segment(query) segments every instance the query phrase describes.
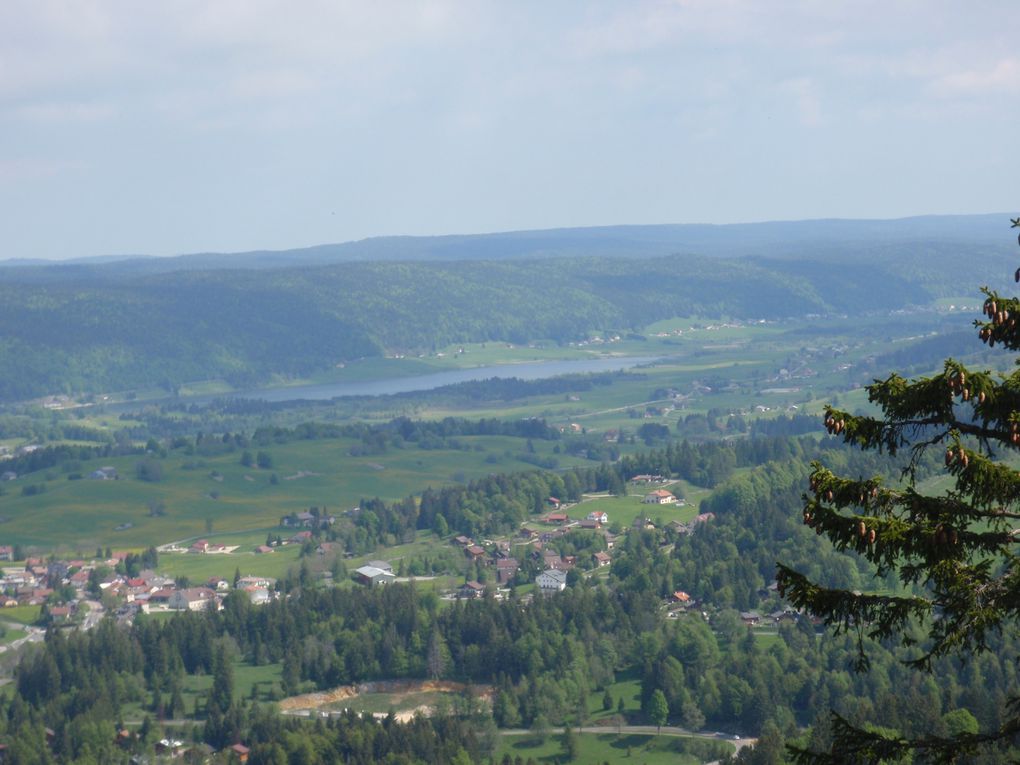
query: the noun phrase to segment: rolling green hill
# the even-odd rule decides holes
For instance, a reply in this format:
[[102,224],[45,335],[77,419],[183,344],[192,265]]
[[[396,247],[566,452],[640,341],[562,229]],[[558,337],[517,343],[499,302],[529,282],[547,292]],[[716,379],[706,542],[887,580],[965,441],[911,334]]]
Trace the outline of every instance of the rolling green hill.
[[[923,223],[890,227],[878,222],[814,222],[809,224],[771,224],[721,233],[709,227],[692,239],[715,254],[648,257],[567,257],[588,242],[596,254],[617,242],[680,246],[656,226],[547,232],[562,248],[549,247],[550,257],[523,259],[510,252],[528,232],[483,238],[490,260],[428,260],[428,249],[412,249],[418,260],[379,260],[267,268],[261,259],[229,261],[244,268],[201,268],[205,261],[186,258],[0,268],[0,402],[58,393],[82,393],[157,387],[172,390],[191,380],[223,379],[242,389],[280,378],[306,378],[353,359],[422,351],[464,342],[549,340],[565,344],[595,331],[628,332],[674,316],[777,318],[832,313],[852,315],[901,309],[958,294],[959,271],[966,267],[969,283],[1011,271],[1007,250],[986,242],[983,215],[958,229],[930,223],[946,239],[917,239]],[[738,258],[717,257],[727,240],[738,250],[769,254]]]

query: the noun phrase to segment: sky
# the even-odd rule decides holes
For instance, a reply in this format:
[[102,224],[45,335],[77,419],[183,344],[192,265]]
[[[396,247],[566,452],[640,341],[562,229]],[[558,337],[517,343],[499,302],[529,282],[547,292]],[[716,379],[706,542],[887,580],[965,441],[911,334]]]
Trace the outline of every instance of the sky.
[[720,0],[532,1],[178,0],[174,2],[7,0],[0,4],[0,259],[283,249],[384,235],[428,235],[630,223],[719,223],[822,218],[880,218],[1020,210],[1016,187],[1020,167],[1012,146],[1020,120],[1020,19],[1013,2]]

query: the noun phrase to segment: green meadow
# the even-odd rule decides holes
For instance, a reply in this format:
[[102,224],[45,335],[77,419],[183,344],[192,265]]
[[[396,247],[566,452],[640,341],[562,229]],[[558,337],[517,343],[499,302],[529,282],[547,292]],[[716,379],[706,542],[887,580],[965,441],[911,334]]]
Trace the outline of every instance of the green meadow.
[[[645,504],[642,500],[647,493],[663,486],[657,485],[650,487],[628,487],[630,492],[627,496],[590,495],[582,502],[567,509],[568,516],[575,520],[582,520],[591,512],[599,511],[607,513],[610,525],[619,524],[624,527],[628,527],[639,517],[645,517],[657,524],[664,524],[674,520],[688,522],[698,514],[697,504],[702,496],[707,496],[707,490],[697,490],[697,498],[689,498],[684,505],[677,503],[662,505]],[[666,489],[671,489],[672,485],[665,485]]]
[[[111,465],[117,468],[119,480],[70,480],[60,471],[37,472],[5,483],[6,492],[0,499],[0,543],[91,552],[98,546],[129,549],[232,532],[265,532],[277,529],[280,517],[315,505],[337,513],[355,506],[365,496],[396,500],[426,488],[481,477],[491,473],[535,470],[534,466],[517,458],[526,451],[524,439],[496,436],[477,436],[458,439],[467,449],[390,449],[384,454],[352,457],[353,439],[298,441],[264,447],[272,455],[272,470],[241,466],[239,450],[211,457],[188,456],[176,451],[157,461],[162,475],[158,481],[143,481],[135,473],[140,456],[102,459],[83,463],[75,470],[86,476],[100,466]],[[583,462],[579,459],[553,454],[555,442],[535,441],[536,456],[556,457],[563,467]],[[26,497],[20,492],[25,485],[43,486],[42,492]]]
[[[605,733],[583,733],[577,736],[578,744],[578,755],[572,762],[578,765],[600,765],[604,763],[634,763],[638,765],[699,765],[707,759],[686,752],[707,750],[710,746],[724,743],[690,737],[626,733],[618,734],[610,726]],[[532,757],[536,762],[549,764],[566,761],[561,728],[541,737],[532,734],[516,735],[503,735],[493,757],[497,762],[506,754],[515,759],[519,755],[524,761]],[[724,744],[729,751],[733,751],[733,744]]]

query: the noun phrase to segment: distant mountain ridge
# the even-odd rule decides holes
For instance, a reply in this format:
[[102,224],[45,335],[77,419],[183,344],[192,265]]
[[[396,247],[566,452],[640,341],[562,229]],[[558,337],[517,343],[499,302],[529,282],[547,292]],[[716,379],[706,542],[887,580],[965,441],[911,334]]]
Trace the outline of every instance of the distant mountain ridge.
[[827,219],[729,224],[665,224],[605,226],[438,236],[384,236],[355,241],[281,250],[259,250],[229,253],[207,252],[165,257],[136,255],[87,257],[60,261],[0,260],[0,280],[8,268],[24,271],[23,278],[47,278],[35,271],[53,269],[73,271],[89,278],[134,276],[146,273],[222,269],[265,269],[364,261],[430,261],[497,260],[586,256],[647,258],[670,255],[695,255],[731,258],[753,257],[788,258],[816,257],[821,251],[830,259],[856,254],[881,252],[891,245],[932,246],[938,248],[960,244],[979,245],[1008,250],[1011,245],[1002,228],[1008,213],[918,216],[896,219]]

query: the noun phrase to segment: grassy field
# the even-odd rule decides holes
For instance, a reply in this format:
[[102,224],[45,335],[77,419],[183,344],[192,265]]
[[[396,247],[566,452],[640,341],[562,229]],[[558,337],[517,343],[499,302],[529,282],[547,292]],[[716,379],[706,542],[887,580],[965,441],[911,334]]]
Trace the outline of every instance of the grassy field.
[[0,610],[0,619],[24,625],[31,625],[38,621],[42,606],[24,605],[11,607]]
[[2,637],[0,637],[0,643],[8,644],[26,636],[28,633],[27,631],[13,626],[8,626],[4,624],[5,631]]
[[[583,733],[578,736],[578,757],[571,761],[577,765],[600,765],[605,762],[614,763],[633,763],[637,765],[698,765],[705,760],[684,752],[692,746],[691,740],[683,737],[634,734],[617,735],[614,731],[600,734]],[[519,756],[524,760],[531,758],[540,763],[554,763],[563,761],[564,753],[561,730],[542,738],[531,735],[517,736],[503,736],[493,758],[498,762],[507,753],[513,758]]]
[[607,513],[610,525],[619,524],[624,528],[629,527],[638,516],[650,518],[657,525],[666,524],[673,520],[687,522],[697,515],[698,511],[695,503],[658,505],[645,504],[641,501],[645,495],[645,491],[631,487],[631,492],[639,491],[625,496],[593,496],[568,509],[567,513],[572,519],[579,520],[583,519],[591,512],[598,511]]
[[[426,488],[484,476],[491,473],[535,470],[534,466],[516,458],[525,452],[525,439],[495,436],[462,437],[466,450],[391,449],[382,455],[352,456],[353,439],[297,441],[268,448],[274,463],[270,471],[240,465],[240,451],[209,457],[185,456],[174,452],[157,462],[162,472],[161,481],[149,482],[135,477],[139,457],[108,458],[80,464],[78,471],[85,475],[103,465],[116,467],[119,480],[69,480],[57,471],[39,472],[7,482],[6,493],[0,497],[0,539],[6,544],[54,547],[86,552],[100,545],[131,549],[225,532],[261,532],[277,527],[280,517],[315,505],[335,512],[353,507],[365,496],[395,500]],[[535,455],[553,457],[554,442],[534,441]],[[44,486],[43,492],[23,497],[21,489],[28,484]],[[161,502],[165,515],[152,516],[150,506]],[[581,460],[559,455],[561,465],[580,464]]]

